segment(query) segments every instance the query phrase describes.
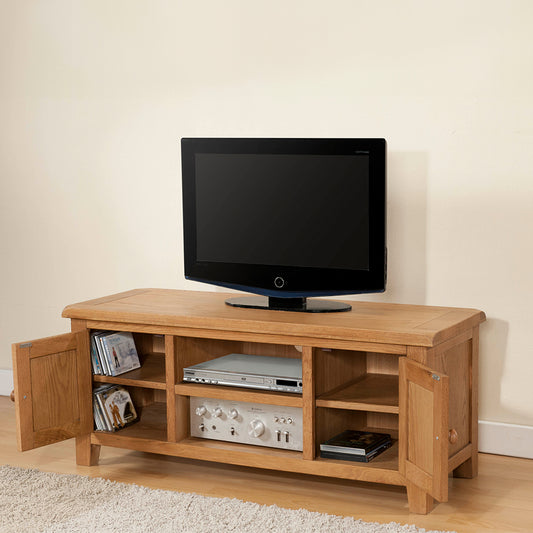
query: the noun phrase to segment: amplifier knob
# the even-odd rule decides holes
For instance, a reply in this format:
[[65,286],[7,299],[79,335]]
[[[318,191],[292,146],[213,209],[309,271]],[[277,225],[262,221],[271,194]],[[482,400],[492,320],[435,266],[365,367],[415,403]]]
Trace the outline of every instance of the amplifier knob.
[[219,407],[217,407],[213,412],[214,417],[220,417],[222,414],[223,413],[221,408]]
[[238,411],[236,409],[232,408],[229,412],[228,414],[231,419],[236,419],[238,416]]
[[265,426],[263,422],[257,419],[255,419],[250,422],[248,432],[250,436],[258,438],[259,437],[263,435],[265,431]]
[[202,405],[202,406],[197,407],[195,413],[196,411],[196,415],[201,416],[203,416],[207,411],[206,407]]

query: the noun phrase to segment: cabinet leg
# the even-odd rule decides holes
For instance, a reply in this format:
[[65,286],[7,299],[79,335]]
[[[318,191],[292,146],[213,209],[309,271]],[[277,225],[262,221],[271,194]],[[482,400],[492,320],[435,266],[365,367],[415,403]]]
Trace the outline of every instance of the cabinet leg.
[[409,509],[410,512],[420,514],[427,514],[432,510],[433,506],[433,498],[427,493],[418,487],[408,482],[407,485],[407,490]]
[[87,434],[82,436],[76,437],[76,464],[83,466],[95,466],[98,464],[101,446],[97,445],[91,444],[90,439],[91,435]]
[[473,456],[458,467],[453,470],[453,476],[460,478],[466,478],[470,479],[476,477],[478,473],[478,457],[476,452]]

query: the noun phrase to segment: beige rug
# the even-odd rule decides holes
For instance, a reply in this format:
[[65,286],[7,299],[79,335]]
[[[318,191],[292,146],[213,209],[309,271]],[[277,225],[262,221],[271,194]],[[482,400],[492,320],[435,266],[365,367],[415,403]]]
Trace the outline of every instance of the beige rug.
[[221,499],[170,491],[154,490],[139,486],[113,482],[98,478],[40,472],[6,465],[0,468],[0,533],[7,533],[68,533],[86,532],[157,533],[183,532],[192,533],[220,532],[247,533],[258,532],[319,533],[420,533],[426,530],[407,525],[368,523],[350,518],[328,515],[302,510],[290,510],[272,506],[267,506],[226,498]]

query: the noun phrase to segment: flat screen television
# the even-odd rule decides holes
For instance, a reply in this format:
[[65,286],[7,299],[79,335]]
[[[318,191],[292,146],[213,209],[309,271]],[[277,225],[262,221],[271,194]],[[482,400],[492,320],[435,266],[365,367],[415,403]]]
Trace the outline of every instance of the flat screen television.
[[369,139],[223,138],[182,138],[181,142],[185,278],[248,292],[256,296],[228,298],[228,305],[313,312],[350,310],[351,305],[337,300],[312,299],[308,297],[383,292],[386,284],[386,140],[378,138]]

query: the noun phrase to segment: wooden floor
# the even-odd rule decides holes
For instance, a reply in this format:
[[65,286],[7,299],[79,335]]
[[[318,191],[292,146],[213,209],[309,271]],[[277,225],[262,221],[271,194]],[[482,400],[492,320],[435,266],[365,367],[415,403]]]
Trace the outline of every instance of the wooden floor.
[[0,463],[60,473],[74,473],[163,489],[197,493],[218,497],[232,497],[264,504],[274,504],[289,508],[303,508],[317,512],[356,517],[366,521],[409,523],[428,529],[456,530],[460,532],[509,531],[533,532],[533,460],[480,454],[480,475],[474,480],[450,479],[450,500],[446,503],[438,504],[429,515],[422,516],[408,513],[406,492],[403,488],[327,479],[312,476],[277,473],[270,471],[173,458],[138,452],[103,447],[99,467],[80,467],[75,465],[74,439],[19,454],[16,444],[14,404],[6,397],[0,396]]

